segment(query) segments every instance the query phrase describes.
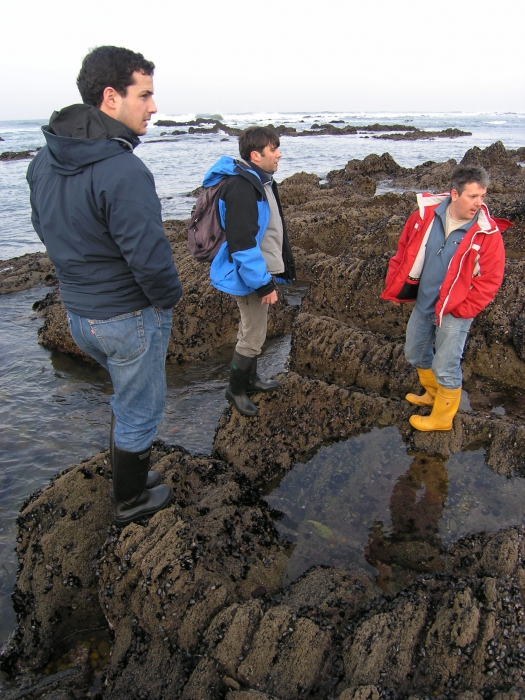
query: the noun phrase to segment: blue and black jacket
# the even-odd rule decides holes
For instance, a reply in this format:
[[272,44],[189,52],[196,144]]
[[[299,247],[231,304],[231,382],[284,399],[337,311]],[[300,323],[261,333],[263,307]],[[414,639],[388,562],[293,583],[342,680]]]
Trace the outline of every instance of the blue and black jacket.
[[140,141],[125,125],[111,118],[93,106],[73,105],[53,114],[49,125],[42,128],[47,144],[30,164],[27,174],[31,197],[33,227],[45,245],[58,277],[61,297],[67,309],[80,316],[97,319],[105,319],[153,306],[163,308],[173,308],[182,293],[170,246],[162,225],[161,209],[152,174],[143,162],[132,153]]
[[[268,225],[270,217],[270,209],[261,179],[258,173],[243,162],[223,155],[205,175],[203,183],[205,187],[213,186],[226,176],[227,179],[219,191],[218,208],[221,225],[226,233],[226,240],[219,250],[211,265],[210,276],[212,286],[224,292],[239,296],[245,296],[255,291],[260,299],[275,290],[275,283],[267,269],[265,260],[261,252],[260,244]],[[283,259],[285,271],[280,277],[289,282],[295,279],[295,265],[284,225],[284,221],[276,184],[274,181],[272,186],[283,222]]]

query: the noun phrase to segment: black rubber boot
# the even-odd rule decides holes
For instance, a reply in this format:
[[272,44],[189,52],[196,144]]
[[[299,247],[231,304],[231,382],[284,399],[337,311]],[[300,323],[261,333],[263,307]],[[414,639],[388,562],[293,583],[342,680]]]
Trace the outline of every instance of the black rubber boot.
[[243,415],[251,417],[258,415],[258,409],[251,401],[246,393],[247,386],[253,359],[239,354],[236,350],[233,356],[230,374],[230,382],[225,394],[228,401]]
[[172,490],[168,485],[164,484],[148,489],[146,487],[151,450],[151,447],[141,452],[130,452],[114,446],[113,450],[114,454],[112,467],[113,477],[114,512],[116,525],[123,527],[131,522],[153,514],[169,505],[172,497]]
[[257,371],[257,357],[252,358],[252,362],[248,379],[248,384],[246,388],[246,393],[250,394],[258,392],[271,392],[279,387],[279,382],[275,380],[264,380],[259,377]]
[[[146,488],[152,488],[160,484],[162,480],[161,475],[157,471],[153,470],[149,470],[148,473]],[[112,411],[111,417],[110,438],[110,460],[113,467],[114,461],[114,456],[113,452],[114,444],[114,438],[115,416]]]

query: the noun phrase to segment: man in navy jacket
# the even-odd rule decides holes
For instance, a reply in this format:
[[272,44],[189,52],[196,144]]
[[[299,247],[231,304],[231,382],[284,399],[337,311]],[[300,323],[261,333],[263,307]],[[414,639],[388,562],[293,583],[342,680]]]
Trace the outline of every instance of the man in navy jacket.
[[171,250],[162,226],[161,209],[151,172],[133,152],[156,109],[153,99],[153,63],[125,48],[102,46],[87,54],[76,82],[84,102],[55,112],[43,130],[47,142],[29,166],[27,178],[31,192],[32,222],[55,267],[71,333],[78,346],[107,369],[113,382],[111,446],[115,519],[120,526],[168,506],[173,492],[167,485],[159,485],[160,476],[149,469],[151,445],[164,410],[166,390],[165,359],[171,328],[172,309],[182,292]]

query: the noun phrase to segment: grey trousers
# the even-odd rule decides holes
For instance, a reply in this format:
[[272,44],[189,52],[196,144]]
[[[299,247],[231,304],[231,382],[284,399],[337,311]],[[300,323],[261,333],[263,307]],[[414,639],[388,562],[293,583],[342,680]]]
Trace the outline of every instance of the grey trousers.
[[254,291],[250,294],[245,296],[234,296],[240,311],[240,320],[236,346],[235,350],[240,354],[247,357],[255,357],[259,355],[266,338],[268,312],[269,304],[261,304],[261,300]]

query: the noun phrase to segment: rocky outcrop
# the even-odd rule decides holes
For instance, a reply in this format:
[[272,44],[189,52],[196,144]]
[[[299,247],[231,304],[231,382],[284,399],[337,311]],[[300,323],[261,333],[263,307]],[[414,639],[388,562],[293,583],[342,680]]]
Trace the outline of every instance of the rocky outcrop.
[[[110,487],[106,453],[57,476],[52,485],[26,504],[19,519],[20,534],[18,546],[20,570],[14,603],[21,622],[17,635],[17,667],[36,668],[47,662],[58,642],[79,629],[92,629],[109,624],[117,635],[108,675],[115,687],[113,697],[130,697],[134,684],[151,683],[151,678],[143,678],[142,664],[134,668],[133,660],[149,657],[157,669],[163,658],[168,665],[174,653],[181,663],[174,672],[186,677],[193,663],[188,655],[201,642],[201,636],[219,610],[234,602],[278,592],[286,557],[266,505],[248,481],[228,464],[205,457],[192,457],[182,449],[160,446],[154,456],[155,467],[173,488],[177,505],[154,516],[146,527],[134,524],[119,532],[111,526]],[[152,688],[148,697],[159,697],[166,677],[158,677],[159,691]]]
[[215,124],[218,120],[211,118],[198,117],[194,120],[190,120],[185,122],[179,122],[172,120],[158,120],[153,124],[156,126],[172,127],[173,126],[199,126],[203,124]]
[[[493,195],[502,195],[508,197],[518,192],[522,193],[525,186],[525,169],[519,165],[517,156],[511,151],[507,151],[501,142],[497,142],[484,149],[475,146],[466,152],[460,163],[465,164],[479,164],[486,168],[491,178],[491,184],[488,191],[488,201],[490,207],[490,201]],[[457,162],[452,159],[443,164],[428,162],[409,170],[400,173],[393,179],[393,185],[397,187],[411,187],[436,191],[448,188],[451,174]],[[494,210],[495,215],[503,216],[504,214]],[[501,202],[503,200],[499,199],[495,201]]]
[[54,273],[54,267],[45,253],[33,253],[0,262],[0,294],[7,294],[25,290],[38,285],[42,285],[51,286],[57,283],[56,277]]
[[[391,125],[375,123],[370,125],[358,126],[347,124],[341,128],[334,125],[338,123],[345,123],[333,121],[329,123],[319,124],[313,123],[310,129],[303,129],[299,131],[294,127],[287,126],[283,124],[279,125],[268,124],[267,127],[274,129],[279,136],[289,136],[294,137],[328,135],[334,136],[375,132],[403,132],[384,134],[373,138],[397,140],[410,140],[440,138],[457,138],[461,136],[471,136],[471,132],[465,132],[456,128],[450,128],[439,131],[424,131],[410,125],[395,124]],[[157,120],[154,125],[165,127],[182,126],[189,127],[187,134],[199,134],[223,132],[233,136],[241,133],[241,129],[224,124],[222,120],[209,118],[198,118],[187,122],[178,122],[171,120]],[[213,125],[208,128],[201,126],[204,124]]]
[[[414,193],[372,195],[379,181],[388,177],[429,184],[445,181],[456,162],[423,164],[419,169],[402,169],[386,154],[352,162],[323,182],[302,172],[281,184],[283,206],[300,272],[312,282],[298,314],[282,305],[273,321],[282,333],[295,315],[288,373],[281,375],[278,393],[253,395],[260,414],[251,420],[228,408],[219,419],[211,456],[191,455],[181,448],[156,443],[152,461],[175,493],[171,507],[120,531],[111,524],[110,475],[106,452],[59,475],[48,489],[28,500],[20,514],[18,548],[20,567],[15,597],[20,626],[1,662],[4,670],[22,674],[12,697],[48,697],[49,681],[27,670],[41,668],[73,631],[101,626],[111,630],[112,652],[97,689],[108,700],[181,698],[185,700],[301,700],[375,700],[400,697],[515,700],[525,694],[525,528],[512,527],[495,534],[470,533],[446,548],[440,543],[439,524],[447,496],[445,458],[460,452],[483,451],[486,466],[506,478],[525,477],[525,429],[522,418],[486,412],[490,405],[472,397],[487,383],[520,392],[525,384],[523,269],[523,212],[518,201],[522,174],[516,155],[497,146],[465,155],[491,165],[495,185],[506,182],[509,190],[494,193],[495,215],[514,211],[516,227],[504,235],[509,255],[504,283],[496,299],[474,322],[462,365],[473,410],[459,409],[451,431],[418,433],[406,421],[414,409],[402,396],[417,387],[417,376],[403,359],[403,339],[409,308],[379,302],[386,267],[404,221],[415,205]],[[380,429],[394,430],[413,463],[392,486],[390,501],[391,527],[375,521],[368,529],[365,557],[378,573],[374,583],[359,567],[314,566],[287,587],[281,583],[295,544],[281,539],[273,523],[279,516],[260,495],[265,485],[310,460],[324,446]],[[172,359],[203,357],[236,330],[227,300],[215,301],[203,267],[185,254],[183,222],[166,224],[186,293],[170,345]],[[78,650],[74,667],[56,673],[57,697],[83,698],[93,676],[87,659]],[[340,472],[319,484],[319,494],[348,480],[348,466],[342,457]],[[383,463],[379,447],[373,458]],[[324,524],[308,521],[323,532]]]
[[326,176],[330,183],[351,180],[357,176],[371,177],[375,180],[381,180],[390,178],[403,170],[387,152],[379,156],[376,154],[371,154],[365,157],[362,161],[355,159],[348,162],[344,169],[337,171],[332,171]]
[[19,534],[17,547],[20,570],[13,602],[21,622],[18,633],[24,641],[20,649],[20,664],[31,668],[38,667],[47,661],[56,643],[76,629],[95,629],[106,624],[103,612],[98,603],[97,583],[92,564],[93,552],[105,543],[107,526],[111,523],[112,511],[109,496],[108,478],[109,474],[107,455],[100,455],[76,468],[59,473],[47,489],[24,505],[18,520]]
[[218,133],[220,128],[218,124],[214,124],[213,126],[209,128],[189,127],[188,132],[188,134],[205,134]]
[[[322,444],[345,439],[369,431],[374,427],[397,426],[401,435],[415,448],[429,454],[449,455],[458,452],[481,447],[487,450],[486,462],[497,472],[508,476],[525,475],[525,428],[520,421],[514,422],[492,414],[490,418],[483,414],[459,411],[451,432],[420,433],[412,431],[406,422],[413,409],[408,403],[397,398],[386,398],[371,390],[376,378],[372,371],[355,372],[363,387],[348,383],[347,388],[331,382],[332,370],[327,361],[327,381],[307,378],[293,372],[288,373],[279,394],[279,402],[273,401],[270,395],[257,399],[260,415],[259,421],[247,421],[235,412],[222,415],[214,441],[214,456],[234,464],[251,479],[262,477],[267,480],[291,468],[295,463],[307,460]],[[296,365],[294,349],[290,363]],[[396,387],[402,385],[401,380],[395,383]]]
[[15,152],[11,151],[7,151],[0,154],[0,162],[6,162],[24,159],[30,159],[34,157],[36,151],[28,150],[27,151]]
[[376,135],[373,137],[377,139],[396,140],[424,140],[438,138],[458,138],[464,136],[472,136],[472,132],[466,132],[456,128],[448,128],[440,131],[424,131],[419,129],[415,129],[401,134],[396,133],[390,134]]

